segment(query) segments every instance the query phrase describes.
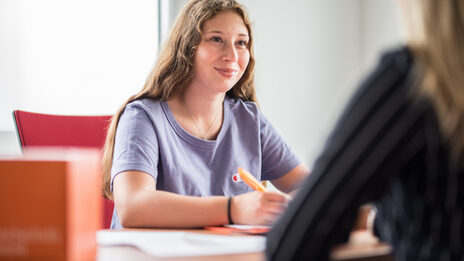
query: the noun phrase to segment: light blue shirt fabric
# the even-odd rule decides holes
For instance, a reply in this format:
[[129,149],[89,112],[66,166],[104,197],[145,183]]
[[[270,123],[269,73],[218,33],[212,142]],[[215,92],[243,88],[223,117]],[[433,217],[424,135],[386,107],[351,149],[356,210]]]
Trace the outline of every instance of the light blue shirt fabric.
[[[143,99],[135,101],[127,105],[119,121],[116,133],[113,162],[111,173],[111,190],[114,177],[122,172],[132,170],[142,171],[153,177],[156,182],[156,189],[186,195],[202,197],[215,196],[231,196],[254,191],[243,182],[234,182],[232,178],[239,166],[251,172],[258,180],[272,180],[280,177],[287,173],[301,163],[299,159],[260,111],[255,103],[226,97],[223,104],[224,110],[223,123],[216,140],[203,140],[192,135],[185,130],[177,123],[166,102],[150,99]],[[122,228],[115,210],[110,228]]]

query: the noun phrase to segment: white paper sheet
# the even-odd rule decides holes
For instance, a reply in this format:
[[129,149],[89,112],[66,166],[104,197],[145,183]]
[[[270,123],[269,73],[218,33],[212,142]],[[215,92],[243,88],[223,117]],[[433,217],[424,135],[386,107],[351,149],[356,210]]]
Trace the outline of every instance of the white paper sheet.
[[159,257],[205,256],[210,255],[236,254],[243,253],[251,253],[264,251],[265,247],[265,237],[261,236],[231,236],[195,233],[184,232],[152,231],[118,231],[102,230],[97,232],[97,242],[99,246],[120,245],[132,245],[149,254]]

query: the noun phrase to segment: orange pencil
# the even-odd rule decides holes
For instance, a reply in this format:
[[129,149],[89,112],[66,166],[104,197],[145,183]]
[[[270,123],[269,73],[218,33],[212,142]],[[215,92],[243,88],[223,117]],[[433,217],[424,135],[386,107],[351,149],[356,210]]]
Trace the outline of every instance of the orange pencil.
[[243,181],[252,188],[257,191],[264,192],[266,192],[267,191],[265,187],[258,181],[247,171],[240,167],[238,168],[238,172]]

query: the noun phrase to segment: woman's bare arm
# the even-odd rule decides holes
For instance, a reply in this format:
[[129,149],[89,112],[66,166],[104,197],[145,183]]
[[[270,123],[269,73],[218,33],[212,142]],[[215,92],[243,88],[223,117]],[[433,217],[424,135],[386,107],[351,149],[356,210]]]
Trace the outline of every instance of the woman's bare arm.
[[303,164],[300,164],[287,173],[283,176],[277,179],[273,180],[271,180],[271,183],[278,189],[283,192],[292,194],[295,193],[302,183],[304,179],[308,176],[310,172],[307,166]]
[[[117,175],[114,179],[113,187],[115,207],[122,226],[127,227],[162,227],[181,228],[215,226],[229,223],[227,215],[227,196],[198,197],[179,195],[174,193],[156,190],[155,180],[148,174],[138,171],[127,171]],[[283,195],[273,192],[252,192],[236,196],[232,199],[231,214],[233,222],[241,224],[259,224],[264,225],[271,224],[285,208],[287,199]]]

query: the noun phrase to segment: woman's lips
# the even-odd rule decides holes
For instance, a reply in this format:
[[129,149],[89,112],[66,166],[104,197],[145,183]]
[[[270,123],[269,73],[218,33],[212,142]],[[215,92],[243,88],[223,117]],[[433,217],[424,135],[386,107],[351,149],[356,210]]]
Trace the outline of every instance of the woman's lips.
[[236,75],[237,71],[238,70],[227,68],[215,68],[216,71],[219,71],[217,72],[223,76],[223,77],[230,78]]

